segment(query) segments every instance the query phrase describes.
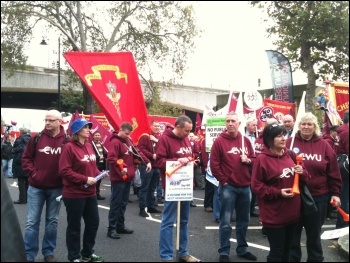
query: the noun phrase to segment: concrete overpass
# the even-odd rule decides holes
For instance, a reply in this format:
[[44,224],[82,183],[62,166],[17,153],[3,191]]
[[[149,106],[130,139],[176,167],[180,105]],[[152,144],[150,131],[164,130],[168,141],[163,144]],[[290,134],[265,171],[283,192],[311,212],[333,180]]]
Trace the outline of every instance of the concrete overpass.
[[[14,75],[10,78],[6,78],[6,71],[1,70],[1,108],[17,108],[40,109],[46,109],[52,106],[52,101],[57,101],[58,95],[58,70],[39,67],[30,67],[26,70],[22,70],[15,71]],[[173,105],[186,110],[198,112],[203,112],[204,105],[214,106],[218,105],[221,106],[226,104],[229,90],[222,90],[189,86],[179,85],[175,85],[171,87],[162,89],[160,96],[162,101],[167,104]],[[67,80],[66,76],[61,72],[61,91]],[[143,89],[146,86],[145,83],[140,82]],[[81,89],[81,87],[72,87],[74,88]]]

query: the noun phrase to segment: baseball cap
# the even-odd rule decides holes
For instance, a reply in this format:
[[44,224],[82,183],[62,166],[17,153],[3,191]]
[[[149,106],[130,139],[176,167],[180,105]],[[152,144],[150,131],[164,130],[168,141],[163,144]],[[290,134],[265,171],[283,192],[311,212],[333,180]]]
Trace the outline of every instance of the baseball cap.
[[71,126],[72,135],[73,134],[75,134],[79,132],[84,126],[88,124],[90,129],[92,128],[92,123],[87,121],[84,119],[79,118],[79,119],[74,120]]

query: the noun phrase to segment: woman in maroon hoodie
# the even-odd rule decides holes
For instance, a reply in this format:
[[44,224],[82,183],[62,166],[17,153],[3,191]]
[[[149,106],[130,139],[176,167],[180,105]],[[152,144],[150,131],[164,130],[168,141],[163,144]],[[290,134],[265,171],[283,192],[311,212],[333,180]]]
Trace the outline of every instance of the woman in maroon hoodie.
[[301,235],[304,227],[307,237],[306,241],[307,253],[307,262],[322,262],[324,259],[321,241],[322,227],[325,221],[329,200],[334,201],[336,207],[340,206],[340,191],[342,182],[335,152],[327,142],[321,138],[321,134],[317,119],[310,111],[301,116],[298,126],[298,131],[294,137],[287,138],[287,144],[288,149],[292,144],[292,148],[295,153],[303,153],[303,164],[310,175],[308,183],[308,188],[315,202],[318,211],[307,214],[301,214],[301,218],[296,230],[291,249],[291,262],[300,262],[302,255],[300,244]]
[[299,220],[301,208],[300,195],[296,195],[291,191],[294,180],[294,173],[300,174],[300,180],[307,182],[307,173],[301,165],[295,165],[293,160],[285,148],[286,146],[286,128],[277,124],[271,124],[264,127],[263,140],[264,146],[261,153],[257,157],[253,166],[251,187],[253,192],[257,195],[259,202],[260,219],[262,223],[270,245],[270,251],[267,257],[267,262],[289,262],[290,249],[295,229]]
[[[73,135],[72,140],[67,143],[63,148],[59,163],[59,172],[63,179],[63,188],[62,197],[66,208],[67,216],[66,243],[68,251],[68,260],[72,262],[80,262],[81,260],[85,262],[104,262],[103,258],[94,254],[94,246],[99,223],[99,216],[96,193],[96,177],[100,172],[97,167],[95,154],[91,144],[86,140],[88,140],[92,123],[88,122],[84,119],[77,119],[72,123],[71,130]],[[83,218],[85,223],[85,228],[83,236],[83,246],[81,252],[81,218]]]

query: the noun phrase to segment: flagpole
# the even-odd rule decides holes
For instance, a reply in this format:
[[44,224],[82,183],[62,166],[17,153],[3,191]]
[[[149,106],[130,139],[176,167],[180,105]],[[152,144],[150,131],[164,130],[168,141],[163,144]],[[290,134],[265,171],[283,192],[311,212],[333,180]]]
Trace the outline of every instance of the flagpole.
[[[303,91],[302,97],[300,103],[299,102],[299,107],[296,118],[294,126],[299,124],[301,117],[301,116],[305,114],[305,99],[306,91]],[[295,134],[297,133],[297,129],[298,128],[294,127],[291,135],[292,139],[290,146],[290,150],[292,150],[294,144]]]

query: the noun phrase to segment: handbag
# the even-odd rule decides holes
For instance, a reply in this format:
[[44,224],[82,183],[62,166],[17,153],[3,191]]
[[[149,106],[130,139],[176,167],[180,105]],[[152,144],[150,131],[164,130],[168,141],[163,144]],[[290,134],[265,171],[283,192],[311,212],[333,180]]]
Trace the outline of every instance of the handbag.
[[301,202],[302,212],[304,215],[308,215],[310,214],[318,211],[317,207],[313,198],[306,184],[304,183],[300,183],[300,194]]

